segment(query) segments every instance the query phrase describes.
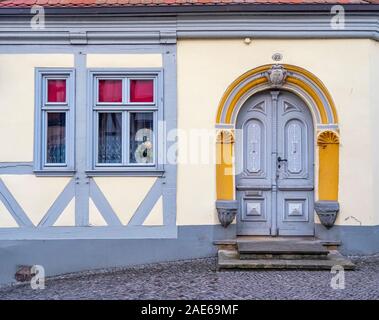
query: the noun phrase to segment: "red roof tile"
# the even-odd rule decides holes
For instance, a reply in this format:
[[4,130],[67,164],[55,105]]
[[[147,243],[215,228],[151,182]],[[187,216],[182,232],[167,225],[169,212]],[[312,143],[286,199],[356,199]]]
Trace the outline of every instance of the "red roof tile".
[[246,4],[379,4],[379,0],[5,0],[0,2],[0,7],[13,8],[27,8],[37,4],[46,7],[111,7],[134,6],[173,6],[184,5],[188,6],[193,5],[223,5]]

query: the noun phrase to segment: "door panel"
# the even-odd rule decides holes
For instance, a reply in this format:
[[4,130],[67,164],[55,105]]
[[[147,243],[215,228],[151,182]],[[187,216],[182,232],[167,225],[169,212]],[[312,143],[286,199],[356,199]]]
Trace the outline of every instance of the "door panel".
[[307,170],[304,168],[305,160],[305,152],[303,152],[305,142],[304,139],[304,124],[300,121],[294,119],[289,121],[286,125],[284,132],[285,132],[285,137],[284,152],[287,156],[288,161],[286,174],[296,176]]
[[238,196],[240,207],[237,226],[238,228],[238,234],[243,235],[270,235],[271,225],[271,191],[253,190],[245,191],[238,192]]
[[[268,92],[259,93],[248,100],[241,109],[237,119],[236,128],[236,175],[237,197],[240,205],[237,217],[237,233],[243,235],[308,235],[313,234],[313,183],[314,168],[313,163],[313,126],[311,114],[303,101],[293,94],[281,91],[279,95]],[[283,161],[277,162],[278,156]]]
[[247,121],[245,125],[246,135],[244,136],[245,140],[246,151],[244,154],[244,166],[249,176],[264,176],[266,170],[265,165],[264,157],[265,133],[265,125],[257,119],[252,119]]
[[236,169],[237,197],[240,204],[239,212],[237,216],[238,223],[237,224],[238,234],[254,234],[265,235],[270,234],[271,220],[271,182],[272,175],[271,160],[270,156],[271,152],[271,133],[272,121],[271,117],[270,98],[267,94],[257,94],[248,100],[243,107],[243,111],[238,118],[237,125],[237,140],[240,142],[236,144]]
[[278,173],[277,186],[278,184],[277,220],[279,234],[306,235],[312,235],[314,231],[313,212],[313,184],[314,166],[313,155],[314,151],[313,144],[313,127],[312,118],[308,108],[301,99],[291,93],[281,92],[278,98],[278,156],[287,160],[281,163]]
[[258,94],[249,99],[245,104],[242,112],[238,118],[237,123],[237,139],[241,142],[236,144],[236,154],[238,154],[236,161],[236,172],[238,184],[242,186],[265,186],[271,188],[271,181],[272,169],[270,165],[271,143],[271,130],[272,124],[270,103],[270,97],[265,94]]

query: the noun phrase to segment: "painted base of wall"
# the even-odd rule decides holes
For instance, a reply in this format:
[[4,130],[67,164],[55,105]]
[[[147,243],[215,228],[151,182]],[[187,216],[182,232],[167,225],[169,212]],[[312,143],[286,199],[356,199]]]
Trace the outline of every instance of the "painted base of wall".
[[379,226],[343,226],[335,225],[329,230],[319,224],[315,224],[315,233],[317,238],[324,240],[336,240],[341,241],[341,245],[339,250],[342,254],[357,255],[370,255],[374,254],[379,253]]
[[216,248],[213,244],[214,240],[234,238],[236,233],[235,225],[231,225],[226,229],[217,224],[207,226],[184,226],[178,227],[178,238],[174,239],[98,240],[26,240],[0,241],[0,284],[14,282],[14,276],[18,265],[44,265],[46,275],[49,276],[85,270],[158,262],[180,260],[212,256],[216,255]]
[[[13,282],[16,269],[18,265],[43,265],[47,276],[55,275],[92,269],[123,266],[158,262],[179,260],[212,256],[216,255],[216,248],[213,244],[213,240],[231,239],[235,238],[237,225],[233,224],[225,229],[219,225],[197,226],[178,226],[178,239],[107,240],[28,240],[0,241],[0,284]],[[316,236],[321,239],[330,240],[337,240],[342,241],[341,252],[345,254],[354,254],[367,255],[379,253],[379,226],[334,226],[330,231],[321,225],[316,225]]]

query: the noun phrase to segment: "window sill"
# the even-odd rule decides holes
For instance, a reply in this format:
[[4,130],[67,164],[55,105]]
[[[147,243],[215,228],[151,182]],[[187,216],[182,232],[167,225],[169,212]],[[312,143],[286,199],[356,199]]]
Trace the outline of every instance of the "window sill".
[[166,171],[162,170],[158,170],[154,169],[154,170],[139,169],[137,170],[88,170],[87,169],[86,174],[91,177],[102,176],[108,177],[107,176],[113,177],[112,176],[134,176],[155,177],[162,177]]
[[33,170],[33,173],[37,176],[50,176],[55,177],[55,176],[59,177],[63,176],[64,177],[71,177],[75,175],[76,171],[74,170]]

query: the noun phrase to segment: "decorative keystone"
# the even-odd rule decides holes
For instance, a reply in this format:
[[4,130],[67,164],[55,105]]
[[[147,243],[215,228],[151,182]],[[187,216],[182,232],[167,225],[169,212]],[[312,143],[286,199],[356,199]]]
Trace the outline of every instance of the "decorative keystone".
[[287,71],[282,65],[276,64],[271,67],[265,74],[266,77],[270,86],[275,87],[279,87],[283,86],[286,80],[287,76]]
[[331,201],[321,200],[316,202],[315,203],[315,210],[322,224],[328,229],[330,229],[334,224],[336,220],[340,207],[339,208],[339,203],[336,201]]
[[234,200],[217,200],[216,203],[216,208],[218,213],[218,217],[221,224],[224,228],[231,224],[235,217],[237,213],[238,206],[238,202]]

